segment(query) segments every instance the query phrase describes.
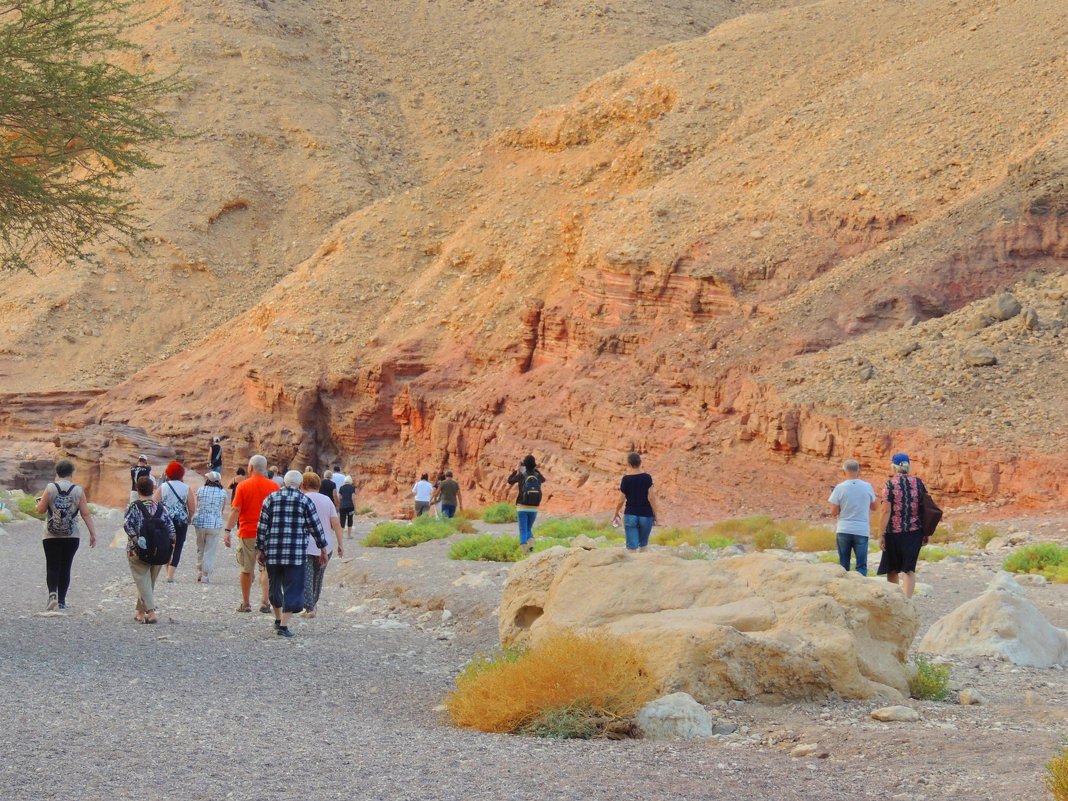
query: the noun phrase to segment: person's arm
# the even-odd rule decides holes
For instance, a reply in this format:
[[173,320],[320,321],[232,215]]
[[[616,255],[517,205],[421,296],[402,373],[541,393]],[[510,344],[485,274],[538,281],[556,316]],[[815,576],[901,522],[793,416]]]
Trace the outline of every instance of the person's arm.
[[621,513],[625,505],[627,498],[622,492],[620,492],[618,498],[616,506],[613,515],[613,521],[618,522],[621,518]]
[[660,524],[661,522],[659,511],[659,503],[654,489],[651,486],[648,492],[648,499],[653,512],[654,524]]
[[509,476],[507,480],[507,485],[512,485],[518,483],[520,480],[520,475],[518,470],[512,472]]
[[434,504],[438,502],[440,495],[440,487],[435,486],[432,492],[430,503]]
[[886,535],[886,524],[888,520],[890,512],[890,505],[885,499],[879,502],[879,510],[876,517],[877,529],[879,536],[880,549],[885,551]]
[[195,494],[190,487],[187,492],[187,505],[188,517],[191,521],[197,510],[197,500]]
[[50,489],[53,484],[49,483],[41,494],[36,503],[35,509],[37,513],[42,514],[46,512],[49,506],[50,498]]
[[335,488],[332,494],[332,499],[334,506],[335,510],[340,510],[340,495],[337,489]]
[[457,502],[457,506],[458,510],[463,511],[462,491],[458,488],[456,494]]
[[[158,503],[162,502],[162,484],[156,486],[152,496],[152,500]],[[164,484],[167,482],[163,482]]]
[[88,507],[88,503],[84,491],[81,494],[79,504],[79,512],[86,525],[90,538],[90,548],[95,548],[96,542],[96,535],[94,523]]
[[224,543],[227,548],[231,548],[231,532],[237,523],[240,513],[240,507],[236,505],[232,506],[226,522],[225,529]]
[[330,519],[330,525],[335,535],[335,539],[337,543],[337,555],[342,558],[343,555],[342,532],[340,524],[340,519],[338,515],[332,515]]
[[257,557],[258,562],[262,565],[266,564],[266,555],[265,550],[267,543],[267,534],[270,528],[271,520],[271,505],[272,493],[264,499],[259,519],[257,525],[256,543]]

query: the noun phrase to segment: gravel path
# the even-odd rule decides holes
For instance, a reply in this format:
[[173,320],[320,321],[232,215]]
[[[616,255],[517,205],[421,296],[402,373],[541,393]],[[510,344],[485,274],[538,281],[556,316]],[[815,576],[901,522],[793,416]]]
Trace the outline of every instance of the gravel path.
[[[68,614],[41,616],[45,597],[39,523],[10,523],[0,541],[0,584],[5,587],[11,615],[0,631],[0,749],[0,797],[5,801],[159,799],[494,799],[631,799],[645,801],[676,799],[991,799],[1041,799],[1040,767],[1055,746],[1065,716],[1045,704],[1064,709],[1064,673],[1023,676],[1040,696],[1049,677],[1048,695],[995,729],[990,721],[1005,715],[994,707],[929,706],[924,723],[897,728],[866,720],[867,705],[841,703],[770,708],[727,705],[716,713],[741,724],[743,735],[692,743],[550,741],[479,734],[450,728],[435,709],[461,664],[491,641],[502,570],[496,565],[462,565],[444,560],[444,543],[431,543],[402,553],[354,547],[350,564],[330,567],[319,618],[298,623],[296,640],[274,638],[267,614],[237,615],[237,572],[230,552],[222,552],[216,580],[206,587],[191,581],[193,553],[173,585],[160,584],[161,625],[150,627],[132,623],[133,590],[122,552],[104,547],[78,553]],[[831,753],[826,760],[789,758],[788,751],[797,741],[818,742]],[[990,684],[1003,685],[1010,672],[990,667]],[[441,606],[461,609],[443,626]]]

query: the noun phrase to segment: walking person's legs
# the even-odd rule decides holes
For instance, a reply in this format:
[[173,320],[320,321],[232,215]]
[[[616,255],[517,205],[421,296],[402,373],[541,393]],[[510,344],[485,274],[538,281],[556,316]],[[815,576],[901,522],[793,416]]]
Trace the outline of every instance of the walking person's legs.
[[836,542],[839,561],[842,568],[848,572],[850,568],[851,549],[853,543],[853,539],[852,535],[845,533],[838,533],[836,536]]
[[66,608],[66,599],[71,579],[71,574],[73,562],[81,540],[77,537],[67,537],[58,541],[62,544],[61,550],[57,591],[58,597],[58,605],[60,609]]
[[180,562],[183,548],[186,540],[188,528],[188,523],[176,523],[174,524],[175,532],[175,540],[171,560],[167,568],[167,582],[173,581],[175,572]]
[[315,605],[312,600],[316,569],[319,563],[319,558],[315,555],[307,555],[304,568],[305,572],[304,583],[304,615],[310,617],[314,616]]
[[653,526],[654,518],[650,516],[640,516],[637,519],[638,525],[639,551],[646,551]]
[[51,611],[58,607],[58,590],[60,573],[61,551],[58,538],[44,538],[42,542],[46,563],[46,583],[48,594],[47,609]]
[[132,554],[128,560],[137,593],[136,612],[135,616],[138,622],[156,622],[154,588],[162,566],[148,565]]
[[855,555],[856,563],[856,571],[866,577],[867,573],[869,538],[858,535],[853,535],[852,549]]
[[198,570],[204,581],[208,581],[214,569],[218,543],[222,536],[222,530],[218,528],[212,529],[197,529],[198,545]]
[[626,548],[629,551],[636,551],[639,547],[640,536],[638,522],[638,516],[626,514],[623,517],[623,524],[625,536]]
[[528,552],[532,552],[534,543],[533,526],[536,518],[537,512],[532,510],[518,510],[517,517],[520,535],[520,545]]

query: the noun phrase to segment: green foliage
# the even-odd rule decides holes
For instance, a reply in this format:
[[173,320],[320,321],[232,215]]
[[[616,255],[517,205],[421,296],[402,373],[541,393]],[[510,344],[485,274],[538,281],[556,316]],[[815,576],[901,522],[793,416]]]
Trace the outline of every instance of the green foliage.
[[116,52],[136,52],[139,48],[125,39],[132,26],[145,21],[137,16],[135,0],[11,0],[0,6],[0,176],[0,265],[25,267],[27,256],[36,249],[64,258],[87,258],[87,247],[102,234],[128,237],[140,229],[122,180],[137,170],[155,168],[148,151],[176,134],[159,104],[180,87],[173,75],[157,78],[123,68]]
[[991,525],[982,525],[975,531],[978,542],[979,548],[984,548],[988,545],[990,541],[1002,534],[997,528]]
[[1045,783],[1055,801],[1068,801],[1068,745],[1062,747],[1061,752],[1050,760],[1046,765]]
[[356,511],[356,515],[359,516],[371,515],[372,516],[376,514],[375,510],[369,506],[361,506]]
[[909,687],[911,697],[919,699],[941,701],[946,699],[949,695],[949,681],[951,669],[949,665],[931,663],[926,657],[917,656],[915,660],[915,671],[909,676]]
[[827,552],[817,554],[817,561],[823,563],[828,563],[839,564],[839,558],[837,553]]
[[16,509],[21,514],[41,520],[45,519],[45,513],[40,513],[36,511],[36,500],[31,496],[20,496],[16,502]]
[[484,534],[478,536],[460,540],[452,544],[449,551],[449,558],[455,560],[487,561],[500,562],[518,562],[526,555],[521,549],[518,537],[506,536],[497,537],[489,534]]
[[1046,542],[1027,545],[1013,552],[1003,562],[1003,569],[1012,573],[1039,574],[1056,583],[1068,583],[1068,547]]
[[577,536],[582,535],[592,538],[603,536],[610,539],[618,539],[622,537],[621,530],[615,529],[609,525],[601,524],[587,518],[553,518],[537,524],[535,535],[539,537],[544,537],[562,540],[570,540]]
[[825,528],[813,526],[807,526],[795,532],[793,536],[795,550],[803,552],[818,552],[835,550],[837,546],[837,536],[835,532]]
[[456,528],[450,521],[422,516],[409,523],[389,522],[377,524],[362,541],[363,546],[378,547],[411,547],[430,540],[446,538],[458,533]]
[[923,561],[932,562],[939,562],[950,556],[957,556],[964,555],[966,552],[961,549],[948,549],[936,546],[928,545],[921,548],[918,558]]
[[968,534],[969,525],[967,522],[959,520],[949,523],[943,519],[935,531],[931,538],[931,542],[937,544],[945,544],[958,541],[964,538]]
[[484,522],[494,524],[514,523],[517,519],[516,509],[513,504],[505,503],[497,503],[489,506],[482,510],[481,517]]
[[698,530],[687,528],[672,527],[664,529],[655,529],[649,540],[653,544],[671,546],[689,545],[694,546],[703,545],[713,550],[721,549],[734,544],[734,540],[729,537],[715,534],[708,530]]

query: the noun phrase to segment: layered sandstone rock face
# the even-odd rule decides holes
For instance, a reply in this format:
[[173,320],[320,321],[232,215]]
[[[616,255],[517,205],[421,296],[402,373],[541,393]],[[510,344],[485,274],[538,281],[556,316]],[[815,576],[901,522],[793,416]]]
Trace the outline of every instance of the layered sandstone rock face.
[[834,694],[847,698],[899,698],[908,694],[907,672],[903,663],[919,626],[918,612],[897,588],[871,582],[833,566],[783,561],[765,554],[710,561],[688,560],[661,554],[630,555],[620,549],[585,550],[556,548],[515,565],[505,586],[499,621],[501,642],[507,646],[533,642],[558,629],[616,634],[646,649],[652,669],[665,692],[686,692],[703,703],[727,699],[750,699],[770,702],[822,698]]
[[[730,19],[699,38],[662,47],[589,85],[573,99],[458,155],[424,184],[383,198],[339,221],[315,253],[194,347],[143,370],[65,419],[60,448],[77,449],[134,425],[186,452],[198,452],[207,431],[227,434],[228,463],[258,450],[296,466],[342,461],[354,468],[367,494],[397,495],[420,472],[446,466],[456,470],[474,502],[504,497],[504,478],[523,453],[534,452],[546,469],[549,510],[609,506],[624,452],[641,449],[671,510],[683,516],[790,510],[821,503],[843,456],[881,469],[894,450],[910,449],[919,473],[946,502],[978,499],[1054,506],[1066,499],[1068,462],[1057,446],[1068,382],[1061,324],[1068,308],[1064,269],[1068,245],[1065,66],[1063,48],[1068,26],[1061,3],[922,0],[871,9],[846,0]],[[978,308],[1009,287],[1029,306],[1015,318],[974,327]],[[961,354],[980,345],[996,353],[993,366],[971,365]]]

